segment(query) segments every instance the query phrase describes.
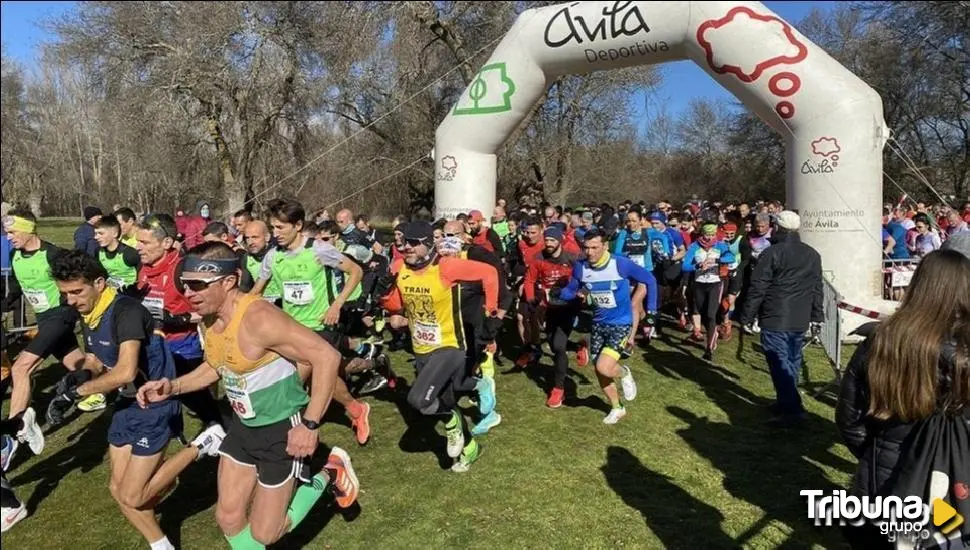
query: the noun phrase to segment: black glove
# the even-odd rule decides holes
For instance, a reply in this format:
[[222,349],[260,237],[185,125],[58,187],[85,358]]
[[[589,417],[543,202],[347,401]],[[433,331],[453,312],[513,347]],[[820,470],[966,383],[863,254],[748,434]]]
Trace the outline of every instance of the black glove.
[[71,372],[64,376],[58,383],[55,389],[56,395],[50,403],[46,413],[47,422],[53,426],[63,423],[66,416],[80,398],[77,389],[80,385],[90,380],[93,376],[92,372],[86,369],[79,369],[79,370]]
[[490,341],[495,340],[502,326],[503,318],[497,317],[487,317],[484,322],[484,326],[482,338],[485,341]]

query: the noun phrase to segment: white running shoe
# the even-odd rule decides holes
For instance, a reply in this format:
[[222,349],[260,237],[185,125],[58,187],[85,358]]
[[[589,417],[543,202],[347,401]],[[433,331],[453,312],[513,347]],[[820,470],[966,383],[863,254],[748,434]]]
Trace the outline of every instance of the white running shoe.
[[451,428],[446,427],[447,447],[447,455],[452,458],[457,458],[460,456],[465,445],[465,441],[461,421],[458,420],[455,427]]
[[192,441],[192,445],[196,447],[199,451],[199,458],[206,456],[218,456],[218,452],[222,442],[226,435],[226,433],[220,424],[213,424],[202,432]]
[[611,425],[616,423],[627,414],[625,408],[613,408],[607,417],[604,418],[603,423]]
[[637,395],[637,386],[632,374],[631,369],[625,365],[621,365],[623,373],[621,380],[621,384],[625,401],[634,401]]
[[5,533],[17,523],[27,517],[28,513],[25,504],[21,502],[19,507],[15,508],[2,507],[0,510],[0,532]]
[[36,420],[36,414],[33,408],[29,407],[24,412],[21,417],[23,424],[23,429],[16,433],[18,439],[22,442],[26,442],[35,455],[39,455],[43,452],[45,445],[45,439],[42,431]]

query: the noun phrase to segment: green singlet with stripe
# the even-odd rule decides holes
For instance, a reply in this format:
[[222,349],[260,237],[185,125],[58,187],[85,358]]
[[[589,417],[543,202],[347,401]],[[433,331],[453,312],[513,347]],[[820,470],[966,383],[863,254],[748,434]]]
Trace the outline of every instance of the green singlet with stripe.
[[333,302],[331,272],[319,263],[314,252],[312,239],[307,239],[306,245],[294,255],[292,251],[275,250],[271,270],[271,280],[277,280],[283,296],[283,310],[301,324],[315,331],[323,330],[322,318]]
[[108,273],[108,284],[114,288],[119,289],[134,284],[137,279],[137,267],[127,265],[124,260],[124,254],[120,245],[116,250],[113,257],[109,257],[106,250],[103,248],[99,249],[99,261]]
[[36,314],[40,314],[61,305],[61,294],[50,272],[48,253],[52,247],[47,246],[42,247],[31,255],[25,256],[20,249],[15,252],[12,262],[12,269],[24,295]]
[[[282,294],[280,290],[280,285],[277,279],[273,277],[268,282],[263,291],[263,298],[271,302],[281,298]],[[261,262],[248,253],[246,259],[247,263],[246,267],[254,281],[258,280]]]

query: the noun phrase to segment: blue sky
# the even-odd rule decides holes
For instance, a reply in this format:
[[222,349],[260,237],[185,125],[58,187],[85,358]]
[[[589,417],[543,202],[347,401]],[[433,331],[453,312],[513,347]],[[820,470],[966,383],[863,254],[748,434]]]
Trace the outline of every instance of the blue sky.
[[[43,18],[64,13],[72,7],[75,2],[52,2],[46,1],[24,2],[14,2],[2,1],[0,5],[0,36],[9,55],[28,66],[40,55],[38,44],[50,37],[36,25]],[[682,112],[693,98],[706,98],[732,101],[734,97],[689,60],[660,66],[664,76],[662,85],[650,100],[664,102],[672,116]],[[826,11],[833,9],[838,2],[830,1],[769,1],[763,3],[770,9],[791,23],[796,23],[816,8]],[[651,106],[649,110],[654,111],[655,106]]]

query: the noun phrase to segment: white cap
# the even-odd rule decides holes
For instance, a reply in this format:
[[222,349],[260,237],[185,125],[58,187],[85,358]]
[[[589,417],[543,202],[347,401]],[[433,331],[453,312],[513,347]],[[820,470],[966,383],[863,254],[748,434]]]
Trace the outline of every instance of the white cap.
[[800,216],[796,213],[789,210],[784,210],[776,216],[776,222],[779,227],[785,229],[792,231],[797,231],[800,227]]

